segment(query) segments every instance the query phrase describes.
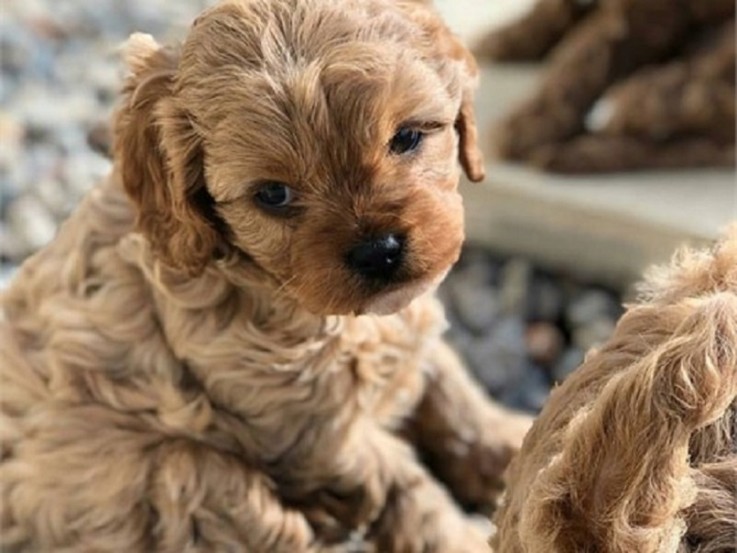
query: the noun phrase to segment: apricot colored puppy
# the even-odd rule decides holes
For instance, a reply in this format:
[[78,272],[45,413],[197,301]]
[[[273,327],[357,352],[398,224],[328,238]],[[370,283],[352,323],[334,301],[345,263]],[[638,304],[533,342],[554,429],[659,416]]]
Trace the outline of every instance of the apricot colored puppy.
[[457,188],[461,165],[473,181],[484,177],[472,107],[476,70],[473,60],[425,2],[370,0],[234,0],[221,3],[199,16],[181,48],[163,48],[145,34],[131,37],[126,57],[130,72],[114,123],[114,169],[109,179],[93,190],[51,244],[26,262],[2,297],[0,336],[2,544],[7,551],[202,551],[297,552],[326,550],[358,532],[380,552],[486,552],[486,540],[458,508],[491,506],[500,489],[501,473],[527,428],[527,420],[489,402],[441,339],[445,318],[431,292],[458,257],[463,237],[463,211]]

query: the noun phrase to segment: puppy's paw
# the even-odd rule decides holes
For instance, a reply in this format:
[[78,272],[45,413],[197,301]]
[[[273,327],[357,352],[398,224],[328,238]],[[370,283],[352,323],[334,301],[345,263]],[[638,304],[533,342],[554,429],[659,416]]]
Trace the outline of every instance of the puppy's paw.
[[370,535],[375,541],[377,551],[409,553],[489,553],[488,536],[479,526],[463,515],[451,501],[447,494],[431,480],[404,490],[395,489],[391,491],[387,500],[387,506],[378,520],[371,528]]
[[517,450],[505,445],[483,443],[479,442],[472,445],[459,446],[460,451],[464,446],[466,450],[453,466],[447,479],[455,497],[464,507],[474,512],[479,512],[489,515],[494,512],[505,486],[503,476],[507,466]]
[[519,429],[514,439],[504,439],[498,435],[497,429],[492,427],[481,437],[470,443],[459,443],[450,448],[455,457],[447,459],[448,467],[444,480],[447,481],[456,499],[469,510],[489,515],[497,508],[499,499],[505,488],[504,474],[511,460],[521,447],[521,440],[530,425],[526,424]]
[[378,483],[369,478],[359,486],[348,487],[339,483],[334,483],[314,491],[299,501],[299,509],[306,517],[320,541],[327,544],[334,544],[344,542],[355,532],[363,532],[372,521],[376,519],[385,498]]

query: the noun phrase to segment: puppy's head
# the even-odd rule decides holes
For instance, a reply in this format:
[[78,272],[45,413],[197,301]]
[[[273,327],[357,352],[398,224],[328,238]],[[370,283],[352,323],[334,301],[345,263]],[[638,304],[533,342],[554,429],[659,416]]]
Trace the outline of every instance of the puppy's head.
[[471,102],[476,70],[472,59],[429,8],[420,3],[379,0],[230,0],[200,15],[180,51],[162,49],[149,37],[137,35],[129,41],[127,59],[131,72],[116,122],[115,162],[126,190],[138,208],[138,224],[162,260],[196,275],[216,256],[241,251],[277,280],[281,289],[314,313],[393,312],[441,279],[458,257],[463,235],[462,204],[457,189],[460,163],[473,181],[483,177]]

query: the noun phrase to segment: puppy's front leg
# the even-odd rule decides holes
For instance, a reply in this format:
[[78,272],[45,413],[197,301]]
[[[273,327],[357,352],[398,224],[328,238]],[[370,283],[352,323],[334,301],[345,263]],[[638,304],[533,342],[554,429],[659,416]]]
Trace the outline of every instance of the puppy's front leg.
[[[364,528],[368,539],[383,553],[490,553],[486,537],[459,509],[447,492],[427,472],[418,462],[407,444],[370,420],[357,423],[341,446],[329,458],[323,457],[319,466],[313,464],[311,471],[319,470],[322,484],[306,497],[306,509],[300,508],[308,517],[322,509],[346,528]],[[319,527],[322,520],[318,520],[317,535],[322,538],[326,537]]]
[[458,357],[446,343],[439,341],[428,357],[428,379],[426,391],[409,425],[410,436],[429,467],[449,488],[458,501],[468,508],[492,510],[503,487],[502,475],[513,454],[517,452],[532,421],[530,417],[507,410],[486,396],[480,387],[473,381]]
[[490,549],[486,537],[460,511],[449,495],[418,463],[404,443],[400,443],[395,437],[378,430],[374,434],[378,466],[377,474],[386,474],[385,489],[386,497],[383,508],[370,530],[370,536],[375,541],[378,551],[397,553],[489,553]]

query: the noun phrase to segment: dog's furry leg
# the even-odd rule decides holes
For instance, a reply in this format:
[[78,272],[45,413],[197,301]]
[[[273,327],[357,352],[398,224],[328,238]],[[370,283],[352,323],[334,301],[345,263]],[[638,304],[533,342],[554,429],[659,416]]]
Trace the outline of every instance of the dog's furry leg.
[[588,3],[574,0],[538,0],[530,12],[519,19],[500,29],[495,29],[480,40],[474,51],[479,58],[503,61],[525,61],[538,60],[545,56],[574,24],[596,5],[596,1]]
[[646,67],[609,89],[592,110],[591,130],[614,136],[633,136],[660,142],[691,136],[707,137],[719,144],[735,143],[735,25],[733,20],[722,25],[703,31],[691,40],[694,51],[674,61],[653,67]]
[[455,352],[444,342],[440,342],[428,357],[428,382],[426,391],[410,424],[409,433],[427,464],[449,488],[458,501],[470,508],[492,509],[503,487],[502,475],[511,457],[519,448],[532,421],[529,417],[509,411],[491,401],[471,378]]
[[732,457],[718,461],[700,464],[692,474],[698,488],[696,500],[686,511],[684,517],[688,527],[688,533],[685,541],[694,546],[688,546],[683,550],[688,553],[723,553],[733,551],[737,538],[737,461]]
[[[378,551],[387,552],[418,553],[489,553],[489,547],[484,534],[462,514],[447,493],[415,460],[404,444],[391,435],[378,430],[375,445],[381,465],[376,473],[388,475],[384,506],[378,518],[372,526],[370,533],[376,542]],[[399,453],[398,446],[404,451]]]
[[0,549],[4,551],[36,551],[164,553],[229,551],[303,553],[314,553],[313,533],[302,513],[282,507],[269,480],[260,472],[247,469],[241,460],[189,440],[169,438],[145,428],[139,419],[93,406],[68,407],[55,411],[38,409],[34,416],[24,420],[28,433],[22,444],[12,449],[0,467],[1,510]]
[[195,552],[234,551],[301,553],[313,553],[317,551],[312,531],[302,513],[284,507],[274,492],[274,486],[261,472],[248,470],[240,460],[186,441],[174,441],[159,447],[157,468],[151,479],[151,501],[158,514],[159,526],[157,551],[168,552],[191,551]]
[[[550,62],[537,93],[502,121],[496,131],[496,147],[501,157],[526,160],[539,147],[571,139],[583,131],[585,115],[596,100],[612,83],[625,77],[641,66],[658,60],[679,44],[688,28],[688,14],[684,7],[675,4],[669,0],[651,0],[647,2],[623,2],[620,10],[599,9],[587,16],[552,52]],[[652,28],[647,22],[653,20],[659,21],[658,33],[652,33]],[[641,46],[635,50],[629,46],[635,41]],[[625,28],[628,40],[622,39]]]
[[[366,530],[367,539],[376,545],[378,552],[425,553],[472,553],[489,551],[485,536],[458,508],[447,492],[417,462],[410,447],[403,441],[370,420],[355,423],[350,434],[334,453],[323,458],[320,464],[310,462],[304,468],[309,474],[298,474],[294,484],[298,486],[305,481],[320,482],[319,487],[306,493],[293,490],[281,491],[298,499],[292,502],[310,518],[320,538],[329,541],[334,538],[324,531],[323,524],[331,518],[346,528]],[[328,527],[326,532],[336,531]]]
[[[707,496],[697,497],[698,486],[689,463],[689,442],[694,432],[721,418],[737,396],[737,298],[728,293],[717,293],[669,307],[635,309],[622,320],[618,334],[632,333],[630,321],[661,328],[668,321],[681,321],[664,341],[652,344],[628,366],[607,382],[593,408],[579,413],[569,424],[562,449],[537,476],[531,488],[525,492],[528,499],[520,514],[516,535],[526,552],[576,552],[589,551],[653,553],[676,550],[686,527],[684,520],[692,503],[709,500]],[[596,355],[615,355],[610,352]]]

